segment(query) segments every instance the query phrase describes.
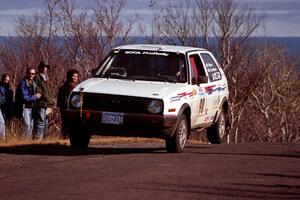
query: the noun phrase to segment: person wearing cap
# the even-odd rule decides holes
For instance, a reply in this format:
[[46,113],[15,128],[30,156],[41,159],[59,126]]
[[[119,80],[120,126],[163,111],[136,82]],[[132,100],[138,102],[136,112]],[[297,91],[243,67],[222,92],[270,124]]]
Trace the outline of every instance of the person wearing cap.
[[68,98],[72,90],[74,89],[78,82],[78,74],[79,74],[78,70],[74,69],[70,69],[67,73],[66,80],[63,84],[59,89],[57,97],[57,107],[61,108],[60,109],[61,119],[61,136],[64,140],[68,135],[66,128],[66,122],[67,120],[65,115],[65,111],[67,107],[68,103]]
[[38,66],[38,72],[35,77],[35,81],[37,86],[37,92],[41,94],[41,98],[36,101],[35,126],[34,124],[35,136],[38,140],[42,140],[45,138],[46,130],[46,124],[47,126],[46,119],[46,112],[47,108],[51,108],[54,104],[53,99],[53,94],[52,96],[49,80],[48,71],[50,67],[49,65],[42,61],[41,61]]
[[33,117],[36,100],[40,98],[41,94],[36,92],[36,84],[34,80],[33,80],[35,76],[35,69],[33,68],[29,68],[26,70],[26,74],[24,78],[19,83],[16,90],[16,108],[15,106],[16,117],[18,117],[22,119],[23,125],[23,131],[22,131],[24,140],[25,139],[33,139],[33,133],[34,119]]

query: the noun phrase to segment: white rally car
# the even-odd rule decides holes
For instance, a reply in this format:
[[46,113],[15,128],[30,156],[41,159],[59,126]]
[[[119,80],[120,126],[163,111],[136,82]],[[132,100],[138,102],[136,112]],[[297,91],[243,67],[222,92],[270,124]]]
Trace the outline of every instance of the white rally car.
[[87,148],[92,134],[102,135],[137,137],[151,137],[165,139],[167,152],[182,152],[191,131],[202,128],[207,128],[207,135],[209,143],[220,143],[225,141],[227,136],[226,132],[228,104],[228,89],[227,80],[224,73],[213,55],[205,49],[191,47],[160,45],[127,45],[114,48],[97,68],[93,70],[92,77],[79,84],[71,93],[69,99],[69,106],[66,112],[69,121],[68,126],[71,146],[75,148]]

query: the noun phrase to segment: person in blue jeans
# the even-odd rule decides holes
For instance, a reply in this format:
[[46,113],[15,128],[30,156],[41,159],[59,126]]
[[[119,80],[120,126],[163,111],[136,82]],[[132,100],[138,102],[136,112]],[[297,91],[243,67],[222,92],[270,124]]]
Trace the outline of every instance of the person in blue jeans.
[[0,85],[0,107],[1,105],[0,114],[0,139],[5,139],[6,137],[6,130],[5,124],[7,120],[11,118],[12,114],[13,102],[13,92],[11,88],[10,87],[9,80],[10,82],[10,76],[7,74],[3,74],[2,77]]
[[24,139],[33,139],[33,133],[34,117],[33,119],[34,114],[34,110],[36,102],[36,100],[40,98],[41,94],[36,92],[36,84],[34,80],[33,80],[35,76],[35,69],[33,68],[28,68],[26,71],[26,76],[19,83],[17,87],[16,94],[16,111],[17,116],[21,116],[23,122],[23,126],[22,135]]
[[35,131],[35,135],[37,139],[42,140],[45,138],[47,126],[46,112],[47,108],[52,108],[54,105],[54,97],[53,97],[49,81],[48,71],[50,67],[49,65],[42,61],[38,66],[38,72],[35,77],[34,79],[36,83],[37,87],[37,92],[41,94],[41,98],[39,98],[36,102],[35,124],[34,127]]
[[0,109],[0,140],[5,140],[6,139],[6,135],[5,124],[4,118]]

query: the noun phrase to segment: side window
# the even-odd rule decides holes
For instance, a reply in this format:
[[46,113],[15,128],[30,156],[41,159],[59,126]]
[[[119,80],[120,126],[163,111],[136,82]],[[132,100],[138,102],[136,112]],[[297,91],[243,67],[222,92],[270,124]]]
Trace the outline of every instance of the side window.
[[206,53],[201,53],[201,56],[203,60],[205,66],[209,77],[209,80],[212,82],[217,81],[222,79],[221,74],[219,69],[214,61],[210,55]]
[[199,76],[205,76],[205,72],[200,58],[198,54],[194,54],[189,56],[189,60],[191,68],[192,80],[192,84],[198,84],[200,83]]

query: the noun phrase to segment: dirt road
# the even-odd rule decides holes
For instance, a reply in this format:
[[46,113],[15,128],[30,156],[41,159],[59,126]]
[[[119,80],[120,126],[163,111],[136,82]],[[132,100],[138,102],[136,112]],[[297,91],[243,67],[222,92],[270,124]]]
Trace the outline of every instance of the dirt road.
[[76,151],[65,145],[26,145],[15,147],[0,147],[0,199],[14,200],[19,199],[144,199],[202,199],[252,199],[300,199],[300,144],[233,144],[221,145],[189,144],[184,153],[178,154],[172,154],[166,153],[163,143],[135,143],[133,144],[98,145],[83,151]]

